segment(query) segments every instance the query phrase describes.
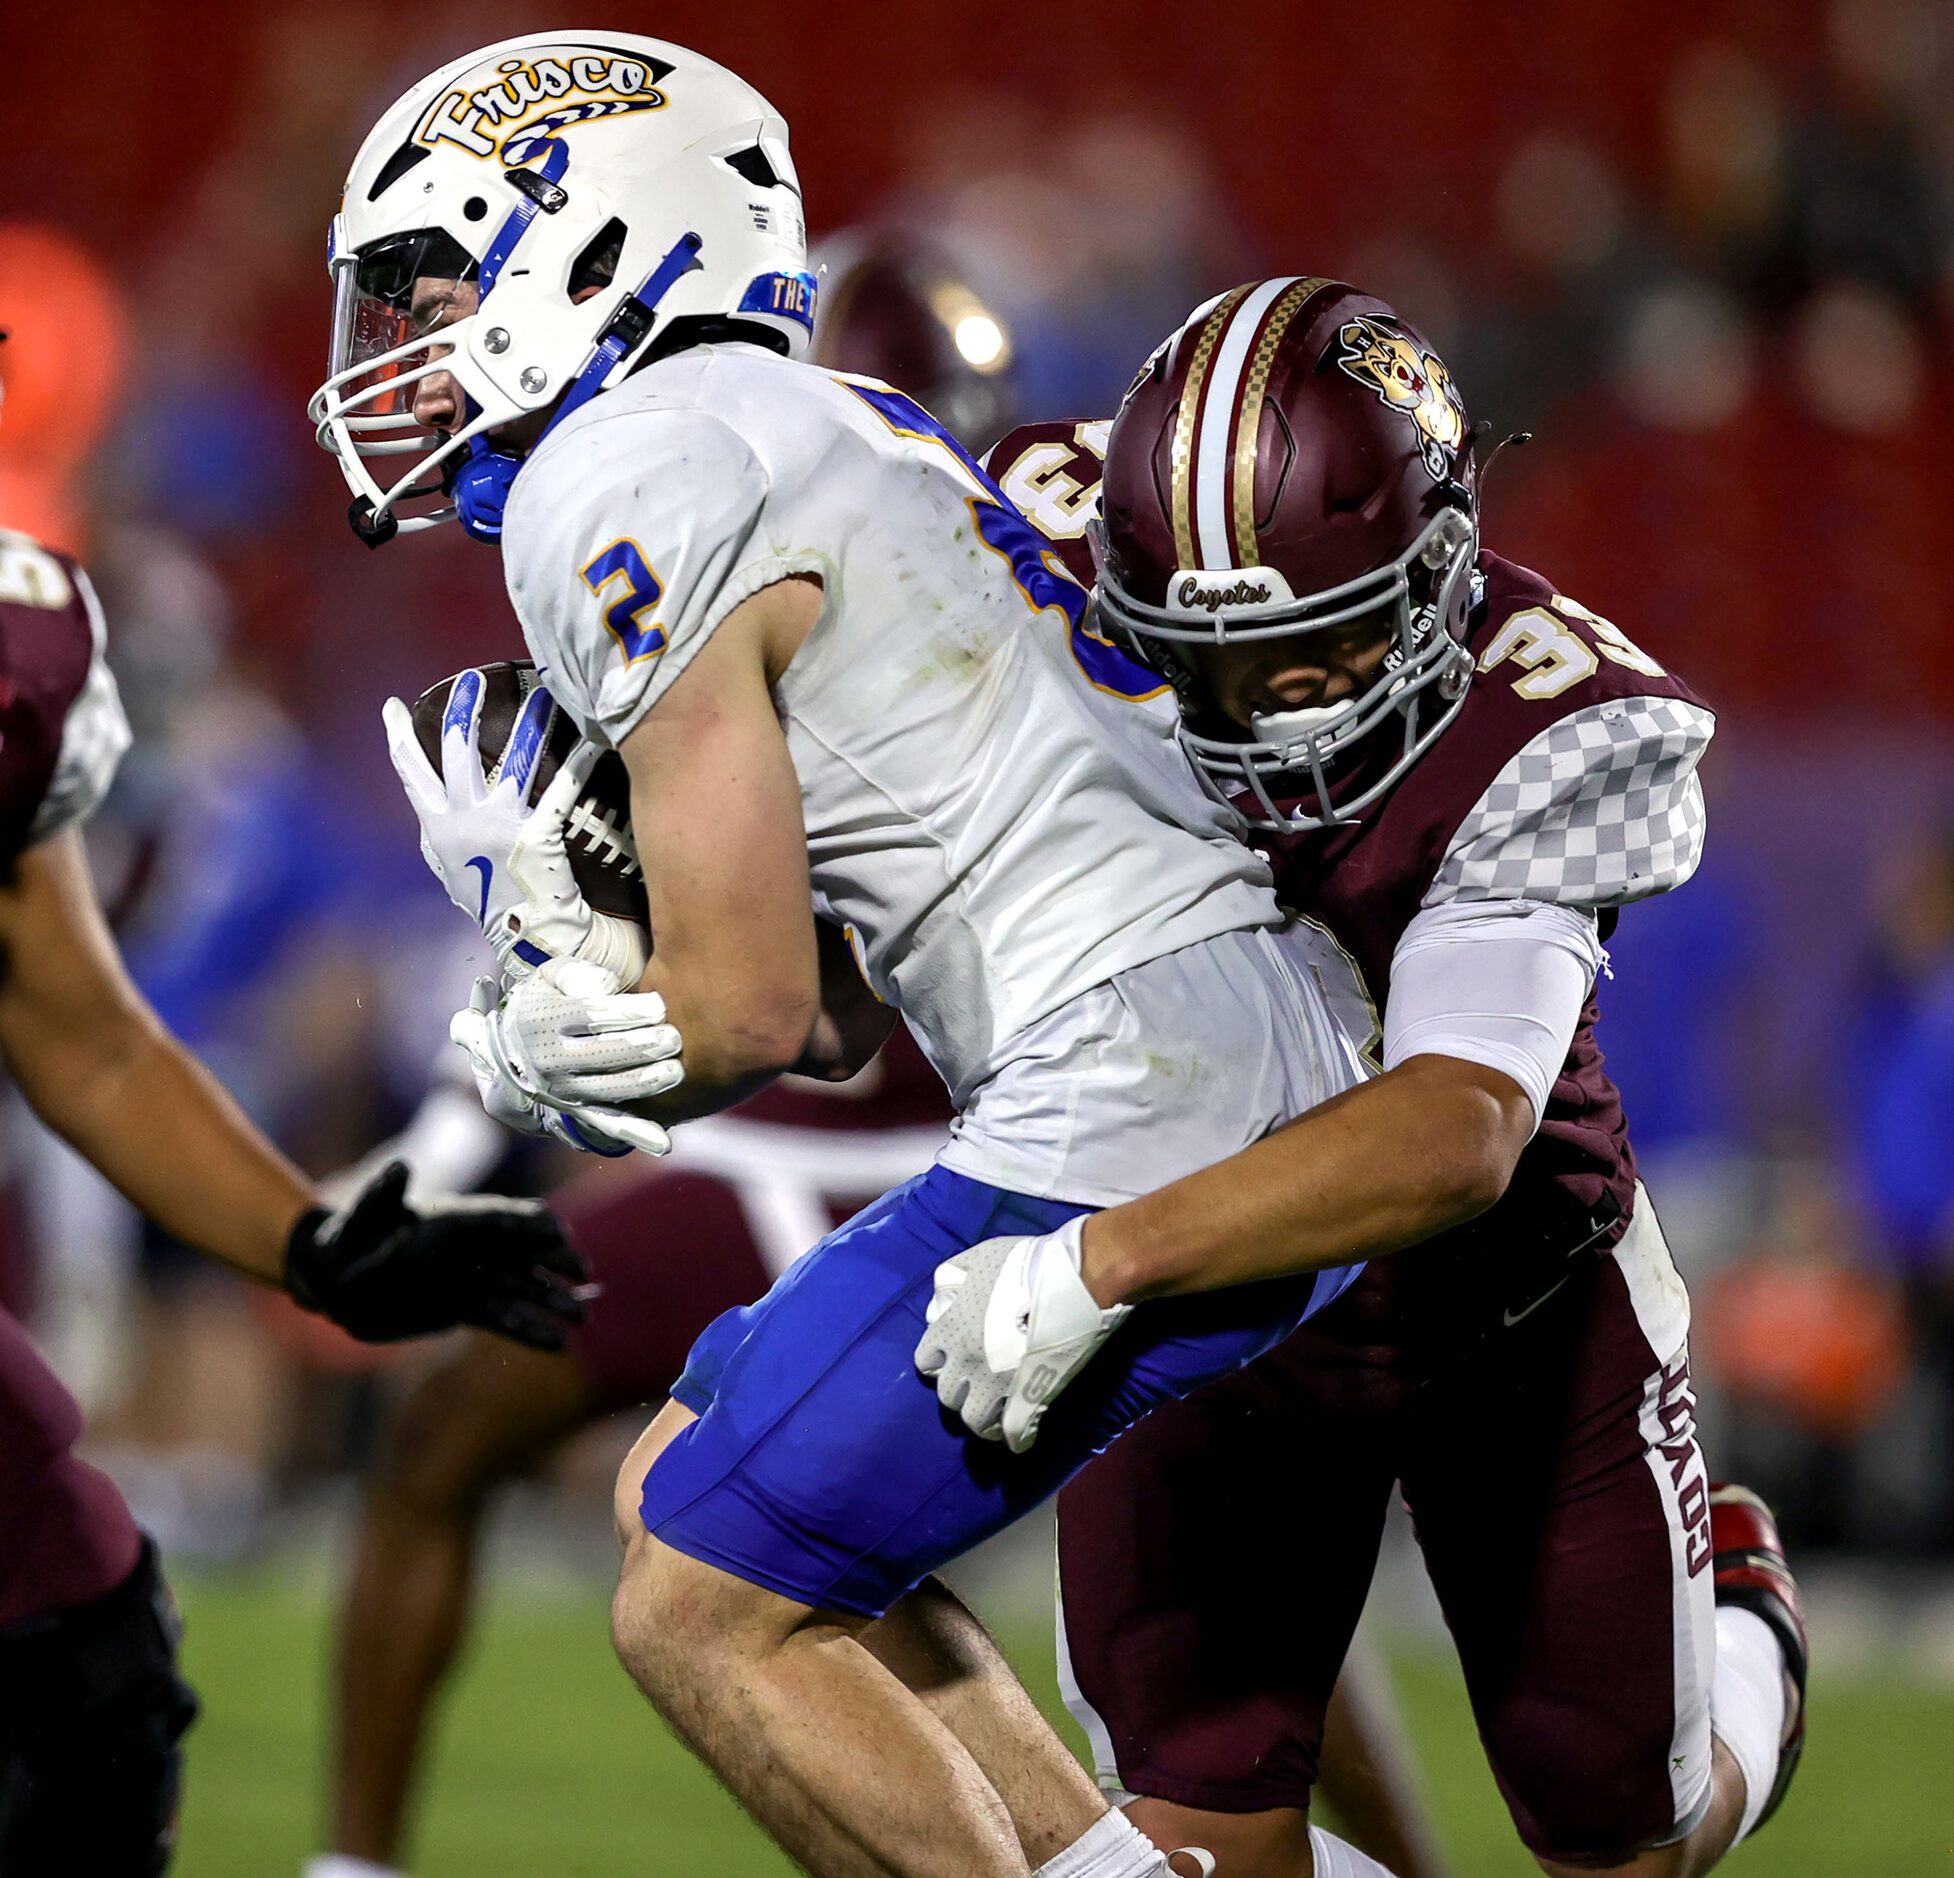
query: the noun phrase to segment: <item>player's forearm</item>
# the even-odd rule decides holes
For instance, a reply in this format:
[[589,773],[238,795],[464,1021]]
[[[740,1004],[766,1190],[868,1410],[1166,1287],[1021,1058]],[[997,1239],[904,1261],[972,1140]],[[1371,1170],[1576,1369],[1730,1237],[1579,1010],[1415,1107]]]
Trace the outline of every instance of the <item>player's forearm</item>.
[[287,1234],[314,1197],[308,1184],[249,1123],[215,1081],[169,1033],[130,980],[98,905],[79,835],[72,829],[26,850],[0,896],[0,1055],[29,1104],[146,1215],[184,1241],[267,1282],[281,1283]]
[[668,1093],[632,1106],[634,1112],[667,1127],[733,1106],[799,1065],[807,1055],[822,1013],[814,996],[741,977],[731,980],[702,964],[688,974],[684,960],[669,961],[663,952],[654,956],[637,988],[663,997],[669,1019],[683,1039],[684,1081]]
[[175,1237],[265,1283],[282,1284],[286,1246],[293,1225],[316,1201],[312,1186],[255,1128],[211,1075],[145,1010],[127,1010],[81,1046],[17,1059],[13,1066],[23,1092],[42,1120],[71,1144],[140,1211]]
[[1445,1058],[1416,1057],[1384,1076],[1345,1093],[1229,1159],[1087,1221],[1082,1240],[1084,1278],[1104,1306],[1306,1272],[1393,1253],[1470,1220],[1497,1200],[1534,1125],[1531,1109],[1517,1085],[1493,1072]]

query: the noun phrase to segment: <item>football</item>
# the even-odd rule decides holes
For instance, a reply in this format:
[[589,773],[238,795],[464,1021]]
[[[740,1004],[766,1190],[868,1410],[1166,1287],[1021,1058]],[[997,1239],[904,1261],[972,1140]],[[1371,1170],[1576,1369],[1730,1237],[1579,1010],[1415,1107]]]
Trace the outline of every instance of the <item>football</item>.
[[[606,751],[597,761],[569,819],[568,842],[572,872],[588,904],[596,911],[649,926],[648,902],[630,825],[628,775],[618,754]],[[523,705],[540,681],[529,661],[497,661],[480,666],[486,684],[478,742],[485,775],[491,783],[499,774],[503,752]],[[420,747],[439,772],[442,724],[455,676],[427,689],[414,703],[412,717]],[[553,707],[530,798],[539,798],[577,743],[580,733],[560,707]]]

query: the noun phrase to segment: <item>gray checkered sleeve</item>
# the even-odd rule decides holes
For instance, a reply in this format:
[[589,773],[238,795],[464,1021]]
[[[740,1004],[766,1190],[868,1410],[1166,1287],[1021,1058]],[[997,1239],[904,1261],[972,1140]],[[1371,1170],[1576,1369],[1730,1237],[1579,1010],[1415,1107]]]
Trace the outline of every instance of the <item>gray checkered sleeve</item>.
[[1712,713],[1680,699],[1646,696],[1606,701],[1574,712],[1543,730],[1505,765],[1456,832],[1423,903],[1525,899],[1582,907],[1622,906],[1686,883],[1702,858],[1706,809],[1695,768],[1715,729]]

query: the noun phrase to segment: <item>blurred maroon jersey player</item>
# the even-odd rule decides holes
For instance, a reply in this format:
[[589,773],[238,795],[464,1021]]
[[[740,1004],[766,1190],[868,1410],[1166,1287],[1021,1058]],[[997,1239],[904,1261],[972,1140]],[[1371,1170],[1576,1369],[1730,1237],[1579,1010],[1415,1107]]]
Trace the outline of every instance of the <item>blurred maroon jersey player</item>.
[[[71,1451],[83,1430],[80,1410],[13,1318],[0,1309],[0,1867],[25,1874],[78,1868],[90,1844],[131,1874],[162,1870],[179,1789],[176,1742],[195,1714],[194,1700],[174,1669],[175,1627],[153,1552],[113,1484]],[[23,536],[0,531],[0,872],[12,879],[24,849],[85,821],[105,793],[129,736],[101,657],[101,617],[85,577],[74,563]],[[80,1815],[113,1815],[112,1836],[95,1843],[74,1836]],[[102,1757],[120,1755],[127,1780],[102,1780]]]
[[[1388,1074],[1500,1073],[1527,1094],[1538,1127],[1484,1198],[1432,1209],[1470,1220],[1372,1264],[1345,1299],[1242,1375],[1151,1415],[1060,1496],[1067,1690],[1109,1786],[1129,1793],[1147,1830],[1209,1845],[1243,1878],[1298,1872],[1331,1685],[1367,1594],[1389,1494],[1400,1483],[1463,1664],[1483,1742],[1523,1840],[1547,1869],[1700,1872],[1780,1797],[1800,1718],[1742,1713],[1752,1683],[1803,1682],[1802,1643],[1729,1668],[1759,1638],[1713,1604],[1711,1495],[1694,1428],[1686,1296],[1636,1174],[1620,1102],[1596,1044],[1592,973],[1620,906],[1686,882],[1702,851],[1703,803],[1693,772],[1714,720],[1684,684],[1608,622],[1477,543],[1477,478],[1463,408],[1440,359],[1388,306],[1338,283],[1294,277],[1239,290],[1197,313],[1137,379],[1118,421],[1022,428],[992,451],[990,471],[1099,593],[1098,632],[1125,643],[1177,685],[1190,754],[1259,826],[1285,902],[1325,930],[1318,973]],[[1299,1154],[1337,1123],[1325,1112],[1189,1183],[1176,1223],[1278,1143]],[[1541,1061],[1533,978],[1559,972],[1564,1055]],[[1444,1150],[1410,1134],[1343,1150],[1412,1168]],[[1087,1229],[1086,1277],[1099,1224],[1134,1237],[1172,1187]],[[1198,1284],[1198,1274],[1161,1270],[1131,1295]],[[1098,567],[1086,547],[1088,520],[1104,505]]]

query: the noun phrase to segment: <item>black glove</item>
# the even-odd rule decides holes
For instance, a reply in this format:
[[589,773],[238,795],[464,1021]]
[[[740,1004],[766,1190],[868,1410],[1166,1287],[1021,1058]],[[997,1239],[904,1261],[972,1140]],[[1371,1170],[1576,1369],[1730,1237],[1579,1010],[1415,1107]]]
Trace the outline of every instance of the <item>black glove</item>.
[[558,1220],[538,1203],[484,1195],[453,1199],[418,1212],[403,1201],[409,1169],[399,1161],[388,1164],[340,1213],[316,1208],[293,1227],[285,1259],[286,1284],[298,1303],[329,1318],[363,1341],[384,1342],[442,1331],[461,1323],[476,1325],[540,1350],[562,1350],[569,1326],[582,1321],[586,1311],[578,1287],[586,1276],[584,1260],[567,1242]]

